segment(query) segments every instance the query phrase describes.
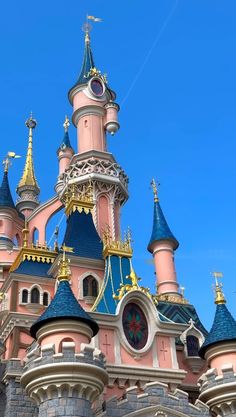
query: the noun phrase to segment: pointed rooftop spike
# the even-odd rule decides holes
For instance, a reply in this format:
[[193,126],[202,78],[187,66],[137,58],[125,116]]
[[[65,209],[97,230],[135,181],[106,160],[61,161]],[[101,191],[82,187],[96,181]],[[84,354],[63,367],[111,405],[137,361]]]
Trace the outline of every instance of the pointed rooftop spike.
[[16,209],[11,193],[9,185],[8,176],[8,172],[5,168],[3,177],[2,182],[0,189],[0,208],[2,207],[6,207]]
[[150,241],[148,245],[148,251],[152,253],[152,246],[154,242],[158,241],[167,240],[173,242],[174,246],[173,249],[175,250],[179,247],[179,243],[172,233],[168,225],[161,208],[157,194],[157,187],[154,180],[152,180],[151,184],[153,188],[154,196],[154,207],[153,224],[152,233]]
[[37,124],[36,120],[32,118],[32,112],[30,116],[26,121],[25,123],[29,131],[28,145],[25,165],[24,168],[22,177],[17,187],[17,193],[19,194],[23,186],[24,188],[29,186],[32,191],[32,187],[33,187],[35,194],[38,195],[40,191],[40,189],[37,183],[37,182],[34,169],[33,156],[33,130],[36,126]]
[[90,73],[91,69],[95,68],[95,65],[91,48],[90,41],[89,31],[85,29],[85,44],[83,60],[81,70],[78,78],[76,82],[69,91],[68,95],[70,99],[71,93],[74,89],[76,87],[80,85],[85,84],[91,79],[93,75],[91,74]]

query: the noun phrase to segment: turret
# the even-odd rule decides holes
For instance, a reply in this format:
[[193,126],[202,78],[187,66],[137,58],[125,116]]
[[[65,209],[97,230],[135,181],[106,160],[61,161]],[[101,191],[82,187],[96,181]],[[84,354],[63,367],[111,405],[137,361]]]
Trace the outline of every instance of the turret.
[[107,150],[106,139],[106,131],[113,134],[119,129],[119,124],[117,120],[117,114],[119,110],[119,106],[114,101],[116,94],[109,88],[106,77],[95,67],[93,56],[90,43],[89,29],[89,25],[85,25],[85,47],[83,61],[81,71],[77,81],[73,87],[69,91],[69,100],[73,107],[74,111],[72,119],[74,124],[77,129],[78,143],[78,152],[80,153],[92,150],[102,151],[103,152]]
[[199,354],[202,358],[206,360],[209,368],[207,372],[200,377],[200,394],[199,399],[207,404],[210,408],[214,415],[221,416],[236,416],[236,411],[235,407],[236,399],[236,328],[236,322],[227,308],[225,297],[222,290],[222,285],[218,283],[216,276],[215,298],[216,310],[213,325],[205,341],[200,349]]
[[29,130],[28,146],[25,164],[22,177],[17,187],[17,194],[20,195],[16,205],[18,210],[23,213],[27,218],[31,212],[39,205],[38,197],[40,190],[35,176],[33,160],[33,131],[37,124],[36,120],[32,118],[32,114],[29,119],[28,118],[25,124]]
[[0,189],[0,247],[8,249],[12,249],[14,244],[14,240],[17,239],[19,245],[21,242],[20,236],[23,224],[23,218],[20,217],[18,212],[15,206],[11,193],[8,178],[8,170],[11,163],[10,159],[18,156],[13,152],[9,152],[4,162],[4,172],[2,182]]
[[174,261],[174,252],[178,247],[180,245],[172,233],[168,225],[161,208],[157,194],[157,188],[154,180],[152,180],[152,184],[154,192],[154,206],[153,225],[151,237],[148,247],[149,252],[153,255],[155,267],[157,291],[158,296],[166,295],[166,301],[169,295],[175,295],[181,298],[181,296],[178,291],[179,286],[177,282]]
[[65,121],[63,125],[64,129],[64,134],[62,142],[57,151],[58,158],[59,164],[59,175],[60,175],[65,172],[65,171],[69,166],[71,159],[74,154],[74,151],[71,145],[69,137],[68,129],[70,125],[70,123],[68,118],[66,115],[65,120]]
[[51,303],[43,314],[33,325],[30,330],[32,337],[36,338],[40,348],[29,353],[25,368],[21,378],[21,382],[27,393],[39,405],[39,416],[48,415],[58,416],[65,415],[77,417],[92,417],[91,405],[102,392],[107,381],[107,374],[104,368],[104,358],[100,351],[89,346],[92,337],[98,333],[98,325],[81,307],[72,292],[69,281],[70,272],[69,263],[65,255],[65,246],[59,262],[58,285],[57,291]]

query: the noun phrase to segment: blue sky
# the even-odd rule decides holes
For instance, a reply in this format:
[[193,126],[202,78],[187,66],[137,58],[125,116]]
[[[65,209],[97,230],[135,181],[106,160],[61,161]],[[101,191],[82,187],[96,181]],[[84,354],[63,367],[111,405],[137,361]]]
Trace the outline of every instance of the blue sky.
[[[122,212],[122,230],[129,225],[133,231],[134,249],[134,267],[146,285],[152,287],[155,280],[151,258],[146,249],[151,234],[153,201],[149,184],[152,176],[159,180],[161,205],[172,231],[180,242],[180,246],[176,253],[176,267],[180,284],[186,286],[186,296],[196,307],[203,322],[209,328],[213,319],[214,311],[211,270],[221,270],[224,274],[224,288],[230,310],[236,316],[235,300],[236,296],[235,218],[236,208],[235,188],[236,176],[235,166],[236,104],[236,61],[235,56],[236,34],[236,0],[160,0],[117,2],[105,0],[87,2],[79,0],[30,2],[13,0],[2,4],[0,85],[2,103],[0,117],[1,159],[11,149],[24,156],[27,142],[27,130],[24,123],[32,109],[38,122],[34,143],[34,154],[36,174],[41,190],[41,202],[52,196],[58,171],[56,152],[63,135],[63,123],[65,114],[72,115],[72,110],[67,98],[67,92],[75,81],[80,69],[84,43],[81,28],[87,13],[103,18],[103,23],[94,25],[91,35],[93,51],[96,65],[102,72],[106,72],[111,86],[117,93],[117,102],[121,103],[120,120],[121,128],[118,134],[108,139],[109,148],[130,177],[130,199]],[[13,192],[23,170],[24,158],[15,161],[9,173]],[[71,142],[76,146],[76,130],[71,126],[70,131]]]

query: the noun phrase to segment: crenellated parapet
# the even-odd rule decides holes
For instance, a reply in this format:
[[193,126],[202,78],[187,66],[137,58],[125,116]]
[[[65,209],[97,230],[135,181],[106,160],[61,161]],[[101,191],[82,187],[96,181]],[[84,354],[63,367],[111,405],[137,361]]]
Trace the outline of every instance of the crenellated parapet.
[[27,393],[38,405],[53,398],[71,398],[82,399],[91,403],[96,400],[103,391],[104,386],[107,382],[107,373],[105,369],[105,361],[104,356],[99,350],[83,343],[81,353],[75,353],[75,344],[72,342],[62,342],[61,353],[55,353],[55,345],[51,344],[46,345],[41,348],[37,347],[28,354],[26,364],[21,379],[21,383],[24,387]]
[[168,393],[168,385],[158,382],[153,382],[146,384],[142,393],[135,387],[128,388],[124,399],[118,400],[114,397],[107,401],[104,406],[105,410],[99,417],[114,417],[133,416],[164,417],[174,416],[189,417],[205,417],[209,416],[209,408],[199,400],[194,404],[189,403],[188,394],[178,389],[175,390],[174,393]]
[[200,388],[200,392],[199,399],[208,405],[213,413],[218,416],[236,416],[236,374],[234,371],[233,364],[229,364],[222,365],[221,372],[218,371],[214,368],[209,370],[200,377],[199,382]]

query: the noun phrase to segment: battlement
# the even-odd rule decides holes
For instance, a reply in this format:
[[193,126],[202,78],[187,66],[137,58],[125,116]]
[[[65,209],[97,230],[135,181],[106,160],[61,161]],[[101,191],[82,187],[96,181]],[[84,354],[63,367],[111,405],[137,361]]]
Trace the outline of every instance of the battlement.
[[221,371],[222,369],[222,373],[219,374],[215,368],[211,369],[210,369],[199,378],[198,383],[200,387],[202,393],[205,391],[211,389],[209,388],[220,386],[225,384],[234,383],[236,384],[236,373],[234,372],[233,365],[229,363],[222,366]]
[[84,363],[93,365],[103,369],[105,369],[105,363],[106,363],[104,354],[101,351],[86,344],[81,344],[81,349],[82,349],[80,353],[75,353],[75,343],[71,342],[62,342],[62,353],[55,353],[55,344],[49,344],[42,347],[36,346],[34,350],[30,351],[27,356],[27,360],[24,367],[24,372],[38,367],[43,365],[50,364],[55,364],[67,362]]
[[104,407],[105,411],[99,417],[120,417],[125,416],[138,410],[146,409],[145,413],[147,416],[147,408],[150,407],[150,416],[159,415],[167,416],[165,413],[173,413],[173,409],[181,413],[182,416],[195,417],[209,417],[209,408],[199,400],[196,401],[195,405],[189,403],[188,394],[178,389],[175,390],[173,394],[168,392],[168,385],[158,382],[150,382],[145,385],[144,392],[140,394],[137,387],[132,387],[128,388],[124,399],[119,401],[116,397],[113,397],[107,401]]

